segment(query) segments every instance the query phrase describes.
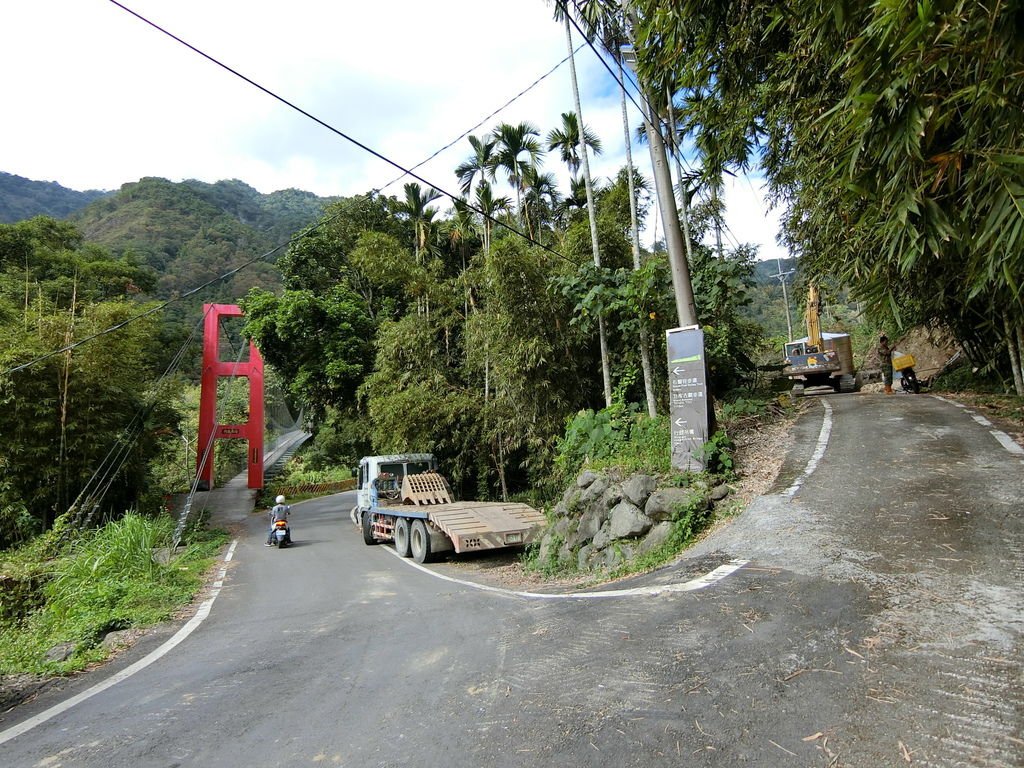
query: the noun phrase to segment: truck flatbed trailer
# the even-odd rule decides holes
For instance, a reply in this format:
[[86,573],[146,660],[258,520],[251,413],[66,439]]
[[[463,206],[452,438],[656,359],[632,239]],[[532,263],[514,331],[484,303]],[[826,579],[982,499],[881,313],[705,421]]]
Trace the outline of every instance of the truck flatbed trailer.
[[[422,563],[445,551],[460,553],[527,545],[538,539],[547,520],[542,513],[526,504],[513,502],[452,501],[446,481],[433,470],[433,456],[419,454],[408,460],[399,456],[364,458],[360,468],[359,502],[352,512],[352,519],[360,527],[366,544],[393,542],[398,553]],[[399,482],[397,467],[421,469],[425,461],[430,467],[424,472],[404,474]]]

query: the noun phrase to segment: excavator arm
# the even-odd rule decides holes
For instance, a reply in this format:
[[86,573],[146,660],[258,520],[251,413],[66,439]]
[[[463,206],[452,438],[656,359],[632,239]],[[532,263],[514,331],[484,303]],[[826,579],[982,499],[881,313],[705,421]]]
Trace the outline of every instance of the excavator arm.
[[805,321],[808,339],[807,343],[809,347],[813,347],[818,350],[822,350],[823,341],[821,333],[820,320],[821,301],[819,292],[816,286],[812,284],[808,290],[807,305],[805,313]]

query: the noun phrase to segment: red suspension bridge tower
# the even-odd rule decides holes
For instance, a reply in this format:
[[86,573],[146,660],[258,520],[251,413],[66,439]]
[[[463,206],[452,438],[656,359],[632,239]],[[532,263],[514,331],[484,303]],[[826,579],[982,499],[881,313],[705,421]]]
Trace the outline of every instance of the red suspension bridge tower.
[[[240,317],[244,314],[237,305],[205,304],[203,359],[197,453],[197,475],[200,491],[213,488],[214,441],[218,439],[244,439],[248,441],[247,463],[249,488],[263,488],[264,413],[264,394],[263,361],[258,349],[250,341],[248,362],[228,362],[220,360],[219,345],[220,318],[225,317]],[[220,378],[246,377],[249,384],[249,399],[248,420],[241,424],[221,424],[217,422],[217,386]]]

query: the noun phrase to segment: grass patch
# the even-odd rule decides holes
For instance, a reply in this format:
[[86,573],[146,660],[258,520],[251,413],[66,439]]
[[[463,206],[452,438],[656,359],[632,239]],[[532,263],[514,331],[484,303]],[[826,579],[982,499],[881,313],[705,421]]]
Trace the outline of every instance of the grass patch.
[[[78,670],[108,655],[100,643],[108,631],[153,625],[171,617],[180,606],[189,603],[204,583],[204,576],[227,537],[227,533],[191,528],[186,534],[181,553],[165,566],[153,559],[154,550],[170,545],[175,523],[170,517],[151,518],[130,514],[97,530],[87,532],[60,548],[56,556],[32,560],[47,548],[43,544],[32,544],[4,559],[0,572],[31,574],[41,580],[41,605],[20,615],[14,610],[12,617],[0,620],[0,673],[66,674]],[[50,649],[65,642],[75,645],[72,656],[64,662],[49,662],[44,658]]]
[[986,416],[1013,424],[1020,428],[1024,428],[1024,397],[1014,395],[990,393],[948,392],[947,394],[953,399],[981,412]]

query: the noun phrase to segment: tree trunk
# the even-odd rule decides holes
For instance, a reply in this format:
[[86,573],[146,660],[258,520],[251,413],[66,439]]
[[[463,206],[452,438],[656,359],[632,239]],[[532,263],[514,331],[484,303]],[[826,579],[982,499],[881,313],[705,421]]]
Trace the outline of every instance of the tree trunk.
[[60,386],[60,434],[58,464],[58,502],[63,509],[67,507],[67,488],[65,462],[67,451],[67,424],[70,371],[72,356],[71,345],[74,337],[75,315],[77,300],[77,272],[74,279],[73,288],[68,324],[65,335],[64,344],[68,348],[65,357]]
[[[634,270],[639,270],[641,265],[636,194],[634,180],[634,169],[631,152],[631,143],[624,82],[624,75],[621,59],[618,59],[620,91],[628,174],[628,188],[630,200],[631,234]],[[654,418],[657,414],[653,383],[653,374],[649,350],[648,335],[646,324],[647,318],[640,316],[640,349],[646,402],[649,416]]]
[[1018,326],[1016,334],[1014,328],[1010,321],[1008,313],[1003,312],[1003,320],[1007,346],[1010,359],[1015,391],[1018,396],[1024,396],[1024,376],[1021,369],[1022,363],[1022,359],[1021,355],[1024,350],[1019,344],[1021,335]]
[[[1016,324],[1016,337],[1018,353],[1018,357],[1022,370],[1022,377],[1024,377],[1024,317],[1022,320]],[[1024,397],[1024,391],[1019,390],[1018,394]]]
[[[578,127],[581,163],[583,168],[591,235],[594,265],[600,267],[601,263],[596,216],[596,208],[589,166],[588,151],[584,137],[584,125],[576,73],[568,9],[565,10],[564,20],[569,58],[571,80]],[[612,388],[607,338],[603,318],[600,314],[598,320],[603,384],[606,407],[612,406]]]
[[502,441],[502,434],[499,432],[497,440],[498,451],[497,462],[497,468],[501,489],[502,499],[503,503],[508,501],[508,490],[505,473],[504,462],[505,462]]

